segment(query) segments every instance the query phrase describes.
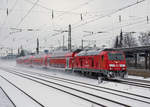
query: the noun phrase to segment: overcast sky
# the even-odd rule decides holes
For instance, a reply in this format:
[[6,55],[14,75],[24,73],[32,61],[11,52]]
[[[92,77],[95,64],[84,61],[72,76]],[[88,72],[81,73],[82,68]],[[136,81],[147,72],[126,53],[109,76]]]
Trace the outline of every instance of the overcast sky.
[[[45,47],[47,48],[52,46],[56,47],[62,45],[63,35],[65,36],[65,44],[67,47],[67,33],[60,34],[55,36],[51,36],[58,32],[54,30],[68,30],[68,25],[71,24],[72,26],[72,44],[76,46],[81,45],[81,39],[88,40],[96,40],[96,45],[101,47],[104,43],[107,47],[111,47],[116,35],[119,35],[120,29],[122,28],[124,32],[129,32],[133,31],[138,32],[146,31],[150,30],[150,24],[147,24],[146,18],[148,15],[150,19],[150,0],[146,0],[143,2],[125,9],[121,11],[114,13],[112,13],[118,10],[142,0],[38,0],[40,1],[34,0],[1,0],[0,7],[0,47],[9,47],[14,49],[19,48],[22,44],[23,48],[32,49],[36,47],[36,38],[39,38],[41,47]],[[89,36],[83,36],[89,34],[83,31],[88,31],[97,32],[102,31],[107,33],[96,34]],[[13,28],[22,29],[22,32],[18,32]],[[34,29],[35,31],[30,32],[26,29]],[[119,16],[121,16],[121,22],[119,22]],[[89,43],[85,43],[86,46]],[[7,7],[8,9],[8,15],[7,12]],[[82,13],[82,18],[80,17]]]

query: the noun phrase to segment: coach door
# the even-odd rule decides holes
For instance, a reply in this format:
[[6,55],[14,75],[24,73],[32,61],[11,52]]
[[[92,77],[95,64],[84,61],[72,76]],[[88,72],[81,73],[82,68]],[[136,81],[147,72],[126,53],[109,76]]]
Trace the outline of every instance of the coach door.
[[70,58],[67,58],[66,61],[66,67],[69,68],[69,62]]
[[103,68],[104,66],[104,55],[101,56],[100,67]]
[[43,63],[45,67],[48,65],[48,57],[46,56],[45,55]]

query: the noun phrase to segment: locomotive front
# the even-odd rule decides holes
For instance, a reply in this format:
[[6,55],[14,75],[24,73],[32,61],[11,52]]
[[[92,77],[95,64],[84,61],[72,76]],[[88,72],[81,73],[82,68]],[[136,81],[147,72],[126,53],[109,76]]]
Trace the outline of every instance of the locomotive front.
[[126,62],[124,53],[123,53],[119,51],[110,51],[110,53],[109,51],[107,55],[108,57],[108,63],[107,68],[109,72],[108,71],[107,77],[110,78],[119,78],[117,77],[121,78],[124,78],[127,74],[127,70],[126,72],[127,67],[126,66]]

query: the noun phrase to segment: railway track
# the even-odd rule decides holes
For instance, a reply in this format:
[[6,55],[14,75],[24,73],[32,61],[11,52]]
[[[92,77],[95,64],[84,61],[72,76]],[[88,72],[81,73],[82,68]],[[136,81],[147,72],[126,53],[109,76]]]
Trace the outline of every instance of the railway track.
[[[119,83],[124,84],[135,86],[144,88],[148,88],[149,90],[150,86],[150,81],[142,80],[137,79],[125,78],[126,79],[114,80],[103,80],[106,81],[115,82]],[[59,68],[59,70],[60,70],[60,69]]]
[[144,83],[149,83],[150,85],[150,81],[146,80],[137,79],[129,78],[124,78],[124,80],[133,81]]
[[13,106],[13,107],[17,107],[13,101],[4,90],[1,86],[0,88],[5,95],[11,103]]
[[114,82],[118,82],[122,84],[125,84],[139,87],[146,88],[150,89],[150,83],[145,83],[144,81],[140,81],[135,79],[121,79],[117,81],[112,81]]
[[[38,101],[31,96],[20,88],[11,82],[7,79],[1,75],[0,76],[2,78],[10,84],[20,91],[27,96],[41,107],[44,107],[44,105],[43,105]],[[10,100],[15,106],[16,107],[15,103],[12,101],[13,100],[8,97]],[[5,91],[5,93],[6,93],[6,92]],[[8,95],[7,94],[7,96],[8,96]]]
[[5,69],[5,71],[10,73],[21,77],[24,78],[28,79],[37,83],[39,83],[43,85],[48,87],[53,88],[55,89],[63,92],[74,96],[89,102],[95,105],[105,107],[105,106],[109,106],[111,105],[115,107],[129,107],[129,105],[121,103],[118,101],[111,100],[97,95],[89,93],[85,91],[74,88],[64,85],[54,82],[50,81],[40,78],[26,74],[21,73],[14,71],[10,70],[6,69],[8,70]]
[[[106,92],[111,94],[120,96],[125,97],[130,99],[134,99],[137,100],[139,99],[135,99],[134,97],[143,98],[147,99],[149,102],[150,98],[150,97],[148,97],[140,95],[135,94],[122,91],[109,88],[104,87],[91,84],[83,82],[72,80],[64,78],[53,76],[48,75],[39,73],[37,73],[29,71],[25,71],[23,72],[28,72],[30,74],[37,75],[45,78],[52,79],[62,82],[66,82],[71,84],[78,85],[82,87],[84,87],[92,89],[98,91]],[[127,95],[130,95],[130,97],[125,96]],[[143,101],[139,100],[140,101],[142,102]]]
[[[114,91],[126,94],[135,96],[145,98],[150,99],[150,97],[146,97],[141,95],[137,95],[135,94],[122,91],[109,88],[104,87],[91,84],[79,81],[77,81],[69,79],[58,77],[45,74],[41,73],[37,73],[25,70],[21,70],[26,73],[26,72],[30,73],[28,74],[39,75],[46,78],[50,78],[55,79],[59,81],[63,81],[66,82],[73,84],[77,84],[81,86],[85,85],[88,86],[96,88],[110,90],[116,92]],[[16,70],[19,70],[15,68],[13,68]],[[148,85],[146,84],[141,84],[144,85]],[[98,90],[101,91],[103,90]]]
[[[130,93],[125,92],[112,89],[102,87],[90,84],[80,82],[72,80],[70,80],[62,78],[51,76],[43,74],[35,73],[32,72],[32,75],[37,75],[45,78],[52,79],[56,80],[60,82],[61,80],[61,82],[65,82],[67,83],[76,85],[87,88],[97,91],[99,91],[107,93],[121,97],[122,97],[133,100],[145,103],[150,104],[149,99],[150,101],[150,98],[148,97],[143,96]],[[26,74],[22,74],[21,72],[21,75],[24,75],[32,77],[33,76]],[[41,78],[39,78],[35,77],[33,78],[40,79],[41,81]],[[123,106],[129,106],[127,105],[123,104],[125,105]],[[46,81],[48,82],[47,79]],[[59,85],[61,85],[60,83]],[[67,88],[69,88],[68,86]],[[99,97],[98,95],[97,97]],[[31,72],[30,73],[31,75]],[[43,81],[43,78],[42,80]],[[58,86],[58,83],[57,84]],[[106,101],[106,98],[105,99]]]

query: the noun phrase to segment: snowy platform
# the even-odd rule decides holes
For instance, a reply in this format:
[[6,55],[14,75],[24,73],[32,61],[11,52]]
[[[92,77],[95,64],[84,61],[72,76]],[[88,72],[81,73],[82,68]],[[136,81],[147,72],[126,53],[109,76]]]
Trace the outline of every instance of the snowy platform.
[[3,91],[1,87],[0,88],[0,107],[16,107],[14,105]]

